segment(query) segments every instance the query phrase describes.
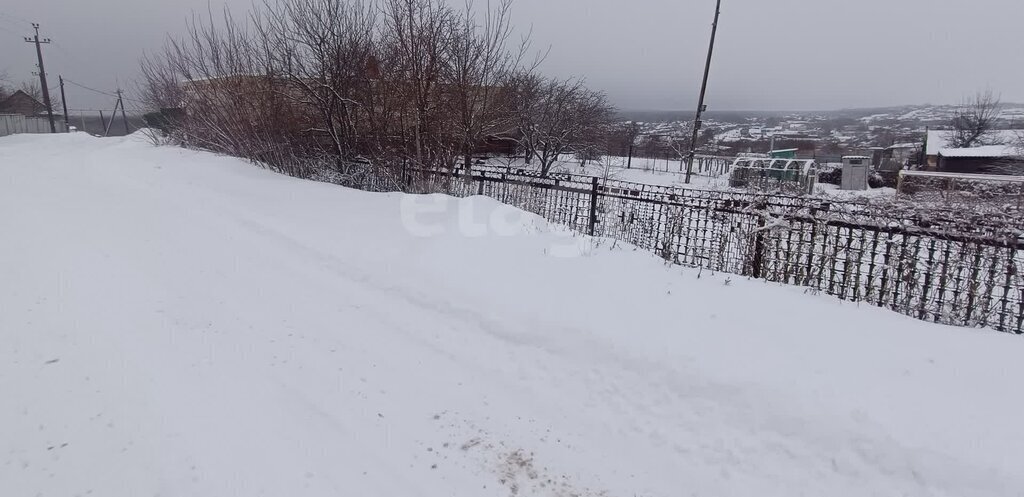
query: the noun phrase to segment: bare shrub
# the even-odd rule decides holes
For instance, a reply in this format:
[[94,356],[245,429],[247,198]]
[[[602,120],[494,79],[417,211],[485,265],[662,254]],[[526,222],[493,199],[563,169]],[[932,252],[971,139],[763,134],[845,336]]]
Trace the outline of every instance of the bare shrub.
[[979,146],[997,144],[992,141],[991,135],[999,115],[1000,98],[989,91],[980,92],[963,102],[957,110],[951,124],[953,129],[949,133],[948,143],[951,148],[967,148]]
[[579,81],[547,79],[534,74],[536,63],[523,64],[530,40],[511,41],[511,0],[502,0],[478,10],[470,4],[459,12],[443,0],[267,0],[244,20],[237,20],[226,9],[220,19],[193,17],[183,38],[169,41],[163,50],[143,59],[140,98],[159,120],[165,131],[181,143],[246,158],[278,171],[304,177],[352,178],[352,164],[370,163],[391,178],[405,175],[406,169],[452,170],[460,163],[469,168],[474,154],[496,136],[520,146],[520,153],[540,159],[546,173],[561,153],[589,150],[602,139],[613,112],[604,95],[585,88]]

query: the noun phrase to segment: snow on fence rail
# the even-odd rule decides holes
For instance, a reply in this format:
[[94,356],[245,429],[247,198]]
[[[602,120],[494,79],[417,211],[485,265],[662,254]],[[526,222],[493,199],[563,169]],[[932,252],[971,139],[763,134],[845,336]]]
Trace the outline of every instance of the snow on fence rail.
[[802,286],[847,300],[867,303],[933,322],[964,326],[985,326],[1006,332],[1024,334],[1024,283],[1019,272],[1024,262],[1024,219],[1018,214],[971,213],[895,203],[877,206],[806,197],[673,188],[568,174],[551,174],[544,178],[533,172],[490,168],[470,173],[408,169],[398,181],[375,181],[347,186],[381,191],[398,189],[420,193],[447,193],[457,196],[486,195],[584,233],[625,241],[655,253],[672,263],[737,274],[770,281]]

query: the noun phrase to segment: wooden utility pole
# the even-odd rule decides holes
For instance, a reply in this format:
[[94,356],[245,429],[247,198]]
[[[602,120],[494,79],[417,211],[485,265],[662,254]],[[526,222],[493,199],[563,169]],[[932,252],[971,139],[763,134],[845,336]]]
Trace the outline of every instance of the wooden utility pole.
[[56,133],[56,129],[48,87],[41,49],[41,44],[48,44],[52,41],[47,38],[40,40],[39,35],[39,29],[40,25],[34,22],[32,25],[35,31],[34,37],[25,37],[25,41],[29,43],[34,43],[36,48],[38,63],[40,81],[44,103],[48,115],[51,133]]
[[689,185],[691,178],[694,158],[696,153],[697,143],[702,122],[702,115],[706,108],[704,103],[715,41],[720,14],[721,0],[716,0],[716,8],[709,47],[697,109],[693,127],[693,131],[685,178],[685,183]]
[[130,133],[128,121],[126,115],[122,97],[122,92],[119,87],[117,90],[118,101],[118,105],[120,105],[122,118],[126,136]]
[[[110,130],[117,115],[118,107],[120,103],[120,98],[115,103],[114,108],[111,113],[111,119],[105,125],[103,136],[105,137],[108,136]],[[102,109],[101,111],[101,117],[102,115]]]
[[62,75],[58,75],[59,79],[60,86],[62,107],[65,127],[65,132],[70,132],[69,120],[68,115],[64,85],[64,81]]

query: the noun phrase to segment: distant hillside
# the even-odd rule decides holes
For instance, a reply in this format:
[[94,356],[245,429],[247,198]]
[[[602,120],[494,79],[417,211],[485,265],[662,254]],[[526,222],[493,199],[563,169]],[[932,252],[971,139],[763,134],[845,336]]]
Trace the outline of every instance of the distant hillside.
[[[890,107],[843,109],[820,111],[710,111],[705,114],[706,119],[726,123],[740,123],[753,119],[757,120],[801,116],[814,116],[826,119],[852,119],[864,121],[915,121],[924,125],[948,123],[958,106],[954,105],[935,105],[925,104]],[[622,110],[619,114],[623,120],[647,122],[672,122],[693,120],[694,110]],[[1004,103],[1001,117],[1009,127],[1024,127],[1024,104],[1012,103]]]
[[[680,111],[676,110],[667,111],[635,110],[625,110],[619,112],[620,119],[644,122],[671,122],[693,120],[695,112],[691,110]],[[709,111],[704,115],[709,119],[722,122],[730,122],[739,123],[751,118],[764,119],[775,117],[783,117],[793,112],[773,111]]]

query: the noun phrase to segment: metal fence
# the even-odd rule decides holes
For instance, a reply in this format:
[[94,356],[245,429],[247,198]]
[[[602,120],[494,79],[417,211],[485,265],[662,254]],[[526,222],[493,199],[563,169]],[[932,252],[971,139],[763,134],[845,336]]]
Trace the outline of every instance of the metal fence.
[[[0,114],[0,136],[25,133],[50,133],[49,119],[41,117],[28,117],[18,114]],[[56,131],[62,133],[66,131],[63,121],[55,120]]]
[[580,232],[625,241],[674,263],[805,287],[844,299],[884,307],[924,320],[953,325],[990,328],[1017,334],[1024,333],[1024,283],[1019,272],[1024,262],[1024,218],[1020,213],[982,214],[910,205],[901,209],[794,196],[674,188],[566,174],[541,175],[523,170],[489,168],[468,173],[406,169],[399,178],[374,179],[372,174],[356,187],[380,191],[399,189],[419,193],[446,193],[456,196],[485,195],[536,214]]

